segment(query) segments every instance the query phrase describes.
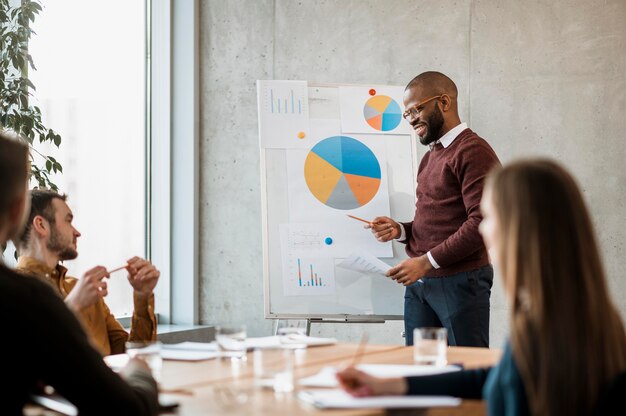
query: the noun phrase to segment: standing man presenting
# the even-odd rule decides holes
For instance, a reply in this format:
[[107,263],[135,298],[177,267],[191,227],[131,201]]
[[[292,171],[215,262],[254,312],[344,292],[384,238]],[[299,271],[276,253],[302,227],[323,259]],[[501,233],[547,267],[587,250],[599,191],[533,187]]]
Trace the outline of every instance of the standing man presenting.
[[415,77],[407,86],[404,93],[405,117],[416,132],[421,143],[430,147],[421,162],[418,170],[416,195],[417,199],[413,222],[399,223],[388,217],[376,217],[370,228],[381,243],[396,239],[406,244],[406,251],[410,258],[391,269],[387,275],[406,287],[404,311],[406,345],[413,345],[413,330],[418,327],[446,327],[450,346],[489,347],[489,323],[490,295],[493,279],[493,270],[478,229],[482,219],[479,207],[483,189],[484,178],[491,169],[500,163],[494,151],[487,142],[462,123],[458,114],[456,84],[449,78],[440,72],[425,72]]

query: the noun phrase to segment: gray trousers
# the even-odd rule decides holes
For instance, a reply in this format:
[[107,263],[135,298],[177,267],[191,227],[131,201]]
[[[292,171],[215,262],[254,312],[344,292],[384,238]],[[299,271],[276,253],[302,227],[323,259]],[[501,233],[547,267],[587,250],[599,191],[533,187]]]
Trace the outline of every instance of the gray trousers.
[[490,294],[493,281],[493,269],[491,264],[478,269],[443,277],[425,277],[405,288],[404,319],[406,339],[406,345],[413,345],[413,330],[418,327],[446,327],[448,334],[448,342],[450,346],[464,346],[489,347]]

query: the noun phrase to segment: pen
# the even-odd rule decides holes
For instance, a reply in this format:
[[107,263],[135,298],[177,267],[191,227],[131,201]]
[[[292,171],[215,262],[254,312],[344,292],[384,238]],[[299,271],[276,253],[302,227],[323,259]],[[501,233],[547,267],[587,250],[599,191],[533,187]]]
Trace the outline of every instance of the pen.
[[349,217],[362,222],[366,223],[370,225],[373,223],[371,222],[366,220],[349,214],[345,214]]
[[358,363],[363,353],[368,340],[368,333],[364,332],[362,335],[360,343],[358,348],[353,358],[351,365],[353,367],[355,367]]
[[128,268],[128,264],[126,264],[124,265],[109,271],[106,272],[109,274],[111,274],[118,271],[126,268],[127,266]]
[[[358,363],[363,354],[365,346],[368,339],[368,335],[366,331],[362,335],[360,343],[351,362],[350,367],[355,367]],[[344,380],[343,382],[349,389],[353,389],[357,386],[357,382],[354,378],[349,380]]]

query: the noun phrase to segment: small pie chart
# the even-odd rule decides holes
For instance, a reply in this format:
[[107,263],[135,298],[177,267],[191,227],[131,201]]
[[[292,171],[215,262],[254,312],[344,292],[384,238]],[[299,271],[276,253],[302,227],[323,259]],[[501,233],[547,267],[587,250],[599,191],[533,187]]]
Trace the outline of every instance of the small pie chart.
[[400,123],[402,116],[402,112],[397,102],[389,96],[383,95],[376,95],[368,100],[365,105],[363,111],[365,119],[371,127],[379,131],[389,131],[395,129]]
[[378,191],[381,181],[381,169],[378,160],[372,151],[360,141],[347,136],[334,136],[322,140],[313,147],[305,159],[304,174],[307,185],[313,196],[325,205],[335,209],[346,210],[359,208],[372,200]]

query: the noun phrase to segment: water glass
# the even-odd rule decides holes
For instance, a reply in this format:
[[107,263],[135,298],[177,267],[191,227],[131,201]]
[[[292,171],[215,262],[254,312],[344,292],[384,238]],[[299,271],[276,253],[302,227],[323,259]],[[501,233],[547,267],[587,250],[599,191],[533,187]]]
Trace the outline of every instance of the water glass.
[[246,343],[246,329],[244,325],[235,325],[233,326],[217,326],[215,329],[215,338],[220,350],[230,352],[240,352],[239,356],[233,358],[240,358],[245,357],[247,348]]
[[416,364],[421,365],[445,366],[447,363],[447,332],[446,328],[430,327],[414,328],[414,360]]
[[294,350],[276,346],[255,348],[253,354],[253,365],[256,384],[265,387],[272,387],[276,393],[286,393],[294,390]]
[[306,329],[307,331],[306,321],[278,321],[277,333],[280,343],[283,347],[292,349],[307,348],[306,338],[307,339]]
[[162,364],[161,347],[161,342],[157,341],[129,341],[125,343],[127,355],[131,358],[137,358],[143,360],[147,364],[151,371],[153,376],[158,383],[161,379]]

